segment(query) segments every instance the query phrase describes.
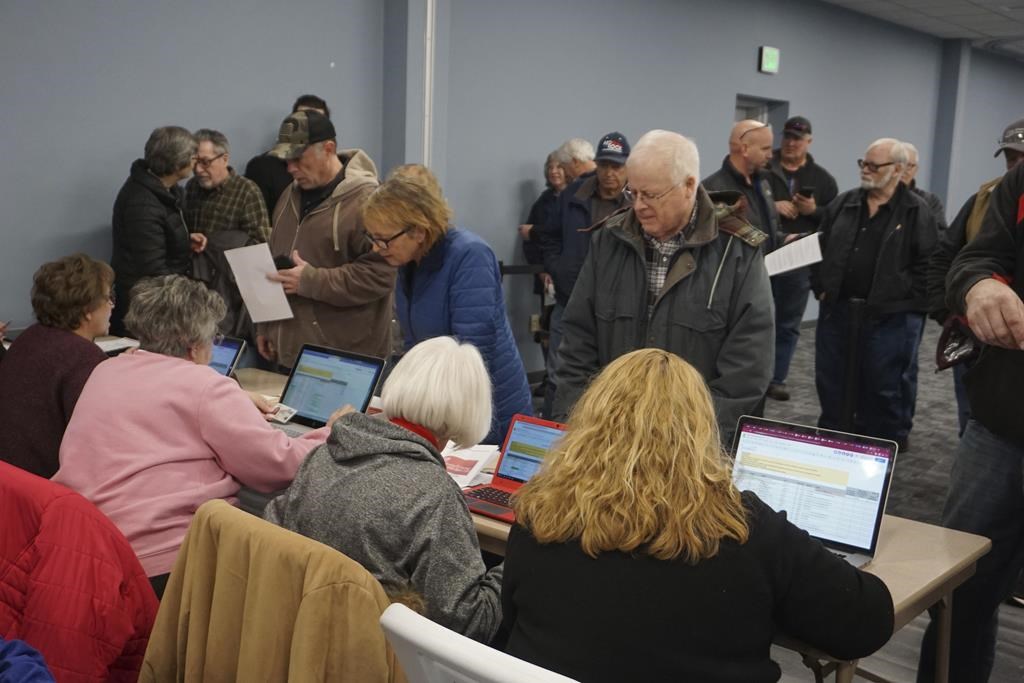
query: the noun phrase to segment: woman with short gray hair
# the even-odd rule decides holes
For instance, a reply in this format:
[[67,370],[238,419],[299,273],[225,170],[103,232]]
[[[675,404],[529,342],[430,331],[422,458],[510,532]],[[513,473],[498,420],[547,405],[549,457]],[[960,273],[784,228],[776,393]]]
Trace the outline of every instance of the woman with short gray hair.
[[201,283],[178,274],[142,280],[133,289],[127,320],[142,342],[139,350],[102,362],[86,381],[60,446],[60,467],[53,480],[76,490],[99,507],[124,532],[160,595],[194,511],[205,501],[219,497],[233,502],[242,484],[264,493],[287,487],[307,452],[324,441],[337,414],[323,427],[294,440],[271,426],[236,381],[209,368],[216,326],[226,309],[222,300]]
[[131,289],[141,278],[169,274],[185,274],[191,271],[191,251],[200,252],[205,247],[206,237],[200,233],[192,233],[186,225],[182,211],[183,192],[178,183],[192,174],[197,145],[195,138],[188,130],[177,126],[155,128],[146,143],[143,158],[133,162],[130,173],[115,201],[112,223],[113,239],[112,265],[116,274],[116,304],[111,320],[111,332],[120,335],[128,334],[123,320],[129,306]]

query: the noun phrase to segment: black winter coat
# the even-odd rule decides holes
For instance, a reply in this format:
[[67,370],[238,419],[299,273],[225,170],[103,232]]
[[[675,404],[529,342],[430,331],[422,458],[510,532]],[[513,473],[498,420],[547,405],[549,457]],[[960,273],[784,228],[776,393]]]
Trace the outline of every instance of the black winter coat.
[[117,299],[111,320],[112,334],[125,334],[123,319],[128,307],[130,290],[141,278],[170,274],[189,274],[191,269],[190,235],[181,210],[183,193],[179,187],[165,188],[157,177],[149,172],[142,159],[137,159],[132,165],[130,175],[122,187],[115,201],[112,222],[113,243],[111,264],[116,274],[115,287]]

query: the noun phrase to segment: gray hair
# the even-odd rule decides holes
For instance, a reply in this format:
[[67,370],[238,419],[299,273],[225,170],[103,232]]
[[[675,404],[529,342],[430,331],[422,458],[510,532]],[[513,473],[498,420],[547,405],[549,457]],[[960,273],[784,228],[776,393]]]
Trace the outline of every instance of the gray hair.
[[670,131],[655,129],[644,134],[633,147],[626,166],[637,163],[633,159],[661,159],[668,163],[670,180],[673,185],[682,184],[690,177],[700,180],[700,169],[699,152],[693,141],[678,133]]
[[424,427],[440,437],[450,438],[458,447],[467,447],[477,443],[489,432],[492,415],[492,395],[491,380],[479,351],[470,343],[460,343],[450,337],[436,337],[417,344],[405,354],[386,380],[381,396],[383,413],[389,418],[400,418]]
[[228,140],[224,134],[216,130],[203,128],[196,131],[194,135],[197,145],[203,142],[210,142],[218,154],[226,154],[230,152],[230,148]]
[[916,162],[919,158],[919,154],[918,150],[915,145],[909,142],[903,142],[902,145],[907,156],[907,162],[909,163],[912,159]]
[[190,349],[212,342],[219,323],[226,313],[226,306],[220,295],[210,290],[201,282],[179,275],[167,275],[140,280],[131,290],[129,308],[124,322],[144,350],[184,359]]
[[888,137],[877,139],[868,146],[867,150],[880,146],[889,146],[889,153],[891,161],[901,166],[905,166],[908,161],[908,156],[907,151],[902,142],[894,138]]
[[554,153],[557,161],[561,164],[566,164],[572,161],[590,161],[594,159],[595,153],[593,145],[584,138],[571,138],[563,143]]
[[196,153],[197,143],[191,132],[184,128],[177,126],[167,126],[154,129],[146,143],[144,154],[144,162],[147,168],[154,174],[158,176],[167,176],[191,165],[192,159]]

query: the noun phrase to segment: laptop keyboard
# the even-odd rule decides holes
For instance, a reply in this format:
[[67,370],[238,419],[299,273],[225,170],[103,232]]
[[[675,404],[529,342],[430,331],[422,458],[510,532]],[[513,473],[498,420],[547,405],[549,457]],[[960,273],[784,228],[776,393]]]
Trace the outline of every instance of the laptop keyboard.
[[510,493],[491,487],[486,487],[478,489],[465,492],[467,496],[479,499],[491,503],[505,507],[511,508]]

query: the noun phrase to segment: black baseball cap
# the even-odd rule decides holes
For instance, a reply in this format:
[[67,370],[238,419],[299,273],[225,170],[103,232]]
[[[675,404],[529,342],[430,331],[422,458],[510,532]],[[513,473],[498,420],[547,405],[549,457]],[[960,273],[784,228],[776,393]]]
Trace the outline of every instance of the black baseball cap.
[[597,151],[594,158],[595,162],[600,161],[608,161],[619,164],[624,164],[630,155],[631,148],[625,136],[618,132],[612,132],[602,137],[598,144]]
[[812,127],[810,122],[807,118],[800,116],[795,116],[788,119],[783,126],[783,135],[786,136],[802,138],[812,134]]
[[1012,123],[1005,129],[998,143],[998,148],[994,155],[997,156],[1006,149],[1011,149],[1020,152],[1024,152],[1024,119],[1020,119]]
[[269,152],[270,155],[284,160],[293,159],[301,155],[305,148],[312,144],[336,138],[336,132],[331,120],[316,110],[303,110],[291,114],[282,122],[279,132],[277,143]]

